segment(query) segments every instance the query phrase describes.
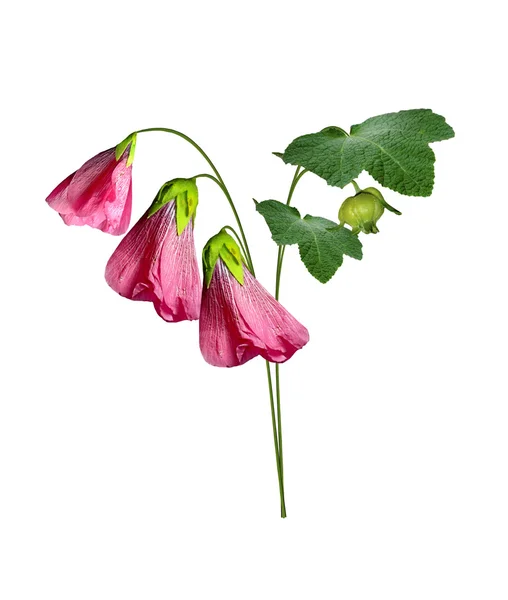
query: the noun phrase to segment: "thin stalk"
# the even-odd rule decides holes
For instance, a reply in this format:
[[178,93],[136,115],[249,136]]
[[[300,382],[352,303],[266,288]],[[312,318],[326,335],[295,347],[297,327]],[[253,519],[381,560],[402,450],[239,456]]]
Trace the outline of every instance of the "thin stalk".
[[[275,363],[275,385],[276,391],[277,413],[278,445],[278,452],[280,467],[280,471],[282,479],[282,486],[284,481],[283,456],[282,431],[281,404],[280,379],[279,364]],[[279,300],[281,273],[285,249],[285,245],[281,245],[278,249],[275,288],[275,299]],[[300,170],[301,166],[298,166],[295,172],[288,195],[286,205],[289,206],[295,189],[300,179],[307,171],[306,169]]]
[[[241,238],[233,227],[229,226],[225,226],[224,229],[230,230],[234,235],[236,239],[240,246],[244,256],[247,257],[248,255],[247,250]],[[203,173],[194,176],[194,179],[201,178],[208,178],[215,182],[224,192],[225,190],[223,184],[215,177],[207,173]],[[252,267],[252,262],[249,263],[249,268]]]
[[[275,293],[275,298],[279,300],[280,285],[282,266],[284,255],[285,250],[285,246],[281,245],[278,249],[277,265],[276,270]],[[295,189],[298,183],[303,175],[309,171],[306,169],[301,169],[299,165],[296,170],[290,187],[286,204],[288,206],[290,205]]]
[[282,468],[279,451],[279,445],[277,433],[277,429],[275,415],[274,398],[271,374],[269,362],[266,360],[266,365],[271,411],[273,433],[278,477],[280,497],[281,507],[281,518],[286,518],[286,513],[284,489],[283,481]]
[[235,237],[244,255],[245,257],[246,255],[246,251],[240,237],[234,228],[228,225],[223,227],[223,229],[231,231]]
[[203,178],[208,178],[212,180],[224,191],[222,185],[218,179],[214,176],[208,173],[202,173],[198,174],[193,177],[194,179]]

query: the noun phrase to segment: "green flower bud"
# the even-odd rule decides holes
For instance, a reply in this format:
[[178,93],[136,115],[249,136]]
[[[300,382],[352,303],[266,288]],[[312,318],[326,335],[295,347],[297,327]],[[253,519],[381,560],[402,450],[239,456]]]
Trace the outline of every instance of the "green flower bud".
[[347,224],[352,228],[352,232],[356,234],[361,231],[367,234],[380,232],[376,225],[379,218],[383,215],[385,207],[396,214],[401,214],[398,210],[390,206],[384,199],[381,193],[376,188],[370,187],[364,190],[360,190],[356,195],[348,198],[344,201],[339,210],[338,217],[340,226]]
[[362,231],[365,233],[376,233],[379,231],[376,225],[377,222],[384,212],[384,208],[375,195],[364,191],[346,199],[341,206],[338,214],[340,225],[348,224],[352,228],[352,232],[356,234]]

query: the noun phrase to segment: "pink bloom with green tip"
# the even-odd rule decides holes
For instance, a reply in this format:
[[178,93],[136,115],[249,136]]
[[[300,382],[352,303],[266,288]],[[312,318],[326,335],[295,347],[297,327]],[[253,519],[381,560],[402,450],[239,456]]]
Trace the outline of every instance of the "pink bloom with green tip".
[[149,301],[153,303],[158,314],[167,322],[178,322],[184,320],[195,320],[199,318],[201,291],[201,282],[196,255],[193,233],[193,221],[189,220],[179,235],[177,230],[176,213],[176,200],[167,202],[152,215],[150,208],[125,236],[107,263],[105,278],[111,288],[121,295],[132,300]]
[[120,235],[126,232],[130,222],[132,202],[132,144],[127,146],[117,160],[117,148],[111,148],[100,153],[89,160],[57,186],[46,199],[49,205],[58,212],[67,225],[87,225],[113,235]]
[[[225,243],[222,248],[214,253],[210,262],[207,257],[207,249],[214,238],[206,246],[203,254],[204,260],[205,282],[202,295],[199,330],[201,352],[206,361],[212,365],[222,367],[240,366],[258,355],[271,362],[282,363],[292,357],[295,352],[303,347],[309,340],[308,330],[293,317],[257,280],[245,265],[237,245],[229,235],[221,232],[216,238],[221,236]],[[230,270],[232,256],[242,259],[237,266]]]

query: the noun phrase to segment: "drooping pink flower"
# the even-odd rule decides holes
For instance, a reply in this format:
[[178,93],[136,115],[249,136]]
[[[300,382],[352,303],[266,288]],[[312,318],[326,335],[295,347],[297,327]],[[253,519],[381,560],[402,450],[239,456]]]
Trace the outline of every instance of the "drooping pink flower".
[[[309,336],[307,329],[296,320],[257,280],[241,260],[238,264],[241,270],[235,276],[227,264],[231,260],[230,255],[218,250],[213,254],[212,263],[207,261],[205,246],[204,258],[205,282],[202,295],[199,330],[201,352],[206,361],[212,365],[222,367],[231,367],[241,365],[259,355],[270,362],[283,363],[308,342]],[[230,236],[221,232],[221,236],[226,236],[231,239],[226,242],[227,252],[240,257],[240,251],[235,251],[234,246],[238,247]],[[208,287],[206,278],[210,278]],[[233,272],[237,268],[233,264]]]
[[201,285],[193,234],[193,223],[190,219],[178,235],[176,219],[176,200],[172,199],[150,216],[150,208],[125,236],[107,263],[105,275],[107,283],[119,294],[129,299],[152,302],[158,314],[166,321],[174,322],[199,319]]
[[86,162],[75,172],[69,176],[56,187],[46,199],[49,205],[58,212],[67,225],[87,225],[114,235],[119,235],[126,232],[130,222],[132,202],[132,187],[131,166],[132,154],[131,148],[129,144],[117,161],[115,154],[117,148],[111,148],[100,153]]

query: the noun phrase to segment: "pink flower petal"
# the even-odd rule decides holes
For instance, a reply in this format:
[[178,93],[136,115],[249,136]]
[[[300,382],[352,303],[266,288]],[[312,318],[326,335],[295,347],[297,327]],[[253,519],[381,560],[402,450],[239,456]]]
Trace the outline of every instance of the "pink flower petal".
[[201,284],[194,242],[192,221],[178,237],[176,229],[175,204],[172,200],[149,218],[146,213],[134,226],[120,243],[108,262],[105,275],[107,283],[121,295],[133,300],[151,301],[159,315],[168,322],[176,322],[184,320],[194,320],[199,317],[201,288]]
[[248,269],[244,267],[244,286],[240,285],[219,257],[208,289],[204,286],[203,291],[200,318],[200,347],[205,360],[214,366],[229,367],[241,365],[258,355],[272,362],[284,362],[309,341],[308,330],[296,320],[252,275]]
[[132,166],[127,166],[128,148],[124,153],[120,160],[116,161],[114,147],[98,154],[89,160],[79,169],[68,177],[48,196],[47,201],[52,208],[59,212],[66,224],[71,225],[87,225],[115,235],[123,234],[127,230],[130,220],[132,201],[132,179],[131,174]]
[[74,172],[61,182],[51,193],[46,200],[50,207],[58,212],[62,215],[67,213],[69,210],[67,195],[69,185],[76,173]]

